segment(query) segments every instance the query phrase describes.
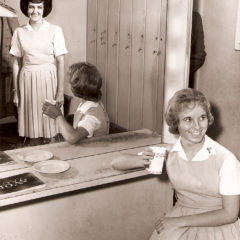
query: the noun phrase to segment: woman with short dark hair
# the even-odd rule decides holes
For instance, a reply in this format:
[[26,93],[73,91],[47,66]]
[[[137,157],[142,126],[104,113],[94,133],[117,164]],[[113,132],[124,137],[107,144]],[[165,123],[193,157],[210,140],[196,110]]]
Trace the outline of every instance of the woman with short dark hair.
[[178,126],[179,122],[179,118],[178,115],[189,103],[194,102],[200,105],[206,112],[209,126],[213,123],[214,119],[214,118],[211,112],[211,108],[210,104],[208,100],[203,94],[203,93],[194,89],[188,88],[177,92],[176,93],[169,101],[165,115],[165,119],[169,127],[169,132],[173,134],[179,134]]
[[49,23],[44,18],[52,11],[52,0],[20,0],[20,7],[23,14],[29,18],[29,22],[25,25],[18,28],[14,32],[10,52],[13,57],[14,100],[14,102],[18,108],[18,130],[20,136],[30,138],[31,145],[41,144],[56,136],[59,132],[58,122],[47,117],[42,114],[42,105],[45,100],[54,101],[61,105],[63,104],[64,62],[64,56],[67,52],[64,39],[63,33],[60,27]]
[[48,16],[51,13],[52,9],[52,0],[21,0],[20,3],[20,8],[23,14],[27,17],[29,17],[28,9],[29,7],[29,2],[34,3],[43,3],[43,14],[42,16],[43,18]]
[[45,103],[43,106],[43,113],[52,118],[58,120],[60,127],[60,131],[63,136],[65,140],[72,144],[84,139],[92,137],[105,135],[109,133],[109,119],[107,114],[101,101],[102,92],[101,94],[102,79],[100,74],[95,66],[89,63],[85,62],[82,62],[71,65],[69,68],[69,80],[72,92],[76,97],[80,98],[80,103],[74,115],[73,126],[68,123],[62,114],[58,106],[53,105],[50,103]]
[[72,75],[72,78],[70,80],[71,89],[73,93],[76,97],[82,98],[86,100],[89,100],[94,102],[98,102],[101,98],[102,94],[101,90],[102,84],[102,79],[100,74],[95,66],[89,63],[82,62],[80,63],[72,64],[69,68],[69,75]]
[[[194,89],[189,88],[180,90],[173,95],[168,104],[165,116],[170,132],[180,136],[175,144],[171,147],[165,160],[167,173],[170,181],[175,191],[176,199],[176,205],[155,223],[155,228],[149,240],[208,240],[212,239],[221,240],[240,239],[240,221],[238,217],[240,201],[240,163],[233,153],[206,135],[207,129],[213,122],[213,117],[211,112],[210,103],[203,93]],[[137,156],[130,161],[125,158],[120,158],[112,162],[113,167],[120,170],[125,170],[142,167],[148,167],[154,156],[154,154],[151,148],[147,148],[142,153],[143,157],[140,160]]]
[[[213,123],[213,117],[211,111],[209,102],[202,92],[194,89],[187,88],[176,92],[169,102],[167,108],[165,117],[171,133],[179,135],[179,138],[169,152],[166,161],[166,167],[169,178],[175,190],[177,200],[175,206],[163,217],[158,220],[155,225],[155,230],[150,239],[153,240],[176,240],[215,239],[219,240],[234,239],[240,239],[240,222],[238,218],[240,195],[240,164],[234,154],[218,143],[206,135],[209,125]],[[154,154],[150,148],[143,152],[143,164],[148,165]]]

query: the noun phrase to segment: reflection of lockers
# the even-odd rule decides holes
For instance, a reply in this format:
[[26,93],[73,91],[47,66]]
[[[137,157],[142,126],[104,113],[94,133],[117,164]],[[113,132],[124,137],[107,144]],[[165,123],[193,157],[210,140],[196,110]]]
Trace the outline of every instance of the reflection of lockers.
[[103,78],[103,102],[106,107],[108,113],[111,121],[122,127],[132,130],[143,128],[148,128],[161,133],[162,127],[163,92],[164,78],[165,50],[166,17],[167,5],[167,0],[88,0],[87,35],[87,60],[97,66],[100,71]]

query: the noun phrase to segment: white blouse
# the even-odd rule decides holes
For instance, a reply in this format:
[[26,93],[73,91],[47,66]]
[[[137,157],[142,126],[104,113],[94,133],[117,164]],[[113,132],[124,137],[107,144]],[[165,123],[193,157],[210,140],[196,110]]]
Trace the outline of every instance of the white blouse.
[[74,123],[74,125],[77,128],[81,127],[87,130],[88,134],[89,132],[88,138],[92,137],[94,133],[101,125],[101,123],[99,119],[94,116],[90,114],[87,114],[87,111],[91,108],[95,108],[99,106],[99,103],[90,101],[86,101],[84,102],[79,104],[79,105],[74,115],[76,116],[76,119],[78,119],[77,115],[82,115],[79,122]]
[[[51,24],[45,20],[41,26],[38,31],[34,31],[32,27],[29,23],[16,29],[13,34],[11,46],[10,53],[11,54],[17,57],[29,56],[27,62],[34,62],[33,58],[40,58],[44,55],[50,55],[59,56],[67,53],[68,52],[66,48],[64,36],[61,27]],[[53,35],[53,39],[51,39],[51,34]],[[24,30],[28,30],[25,33]],[[42,48],[43,43],[45,44]],[[37,43],[34,42],[37,41]]]
[[[219,193],[223,195],[236,195],[240,194],[240,163],[233,153],[228,150],[224,147],[206,135],[205,136],[205,141],[203,146],[201,150],[193,157],[192,161],[203,161],[208,159],[212,155],[220,156],[224,158],[223,163],[219,172],[220,181],[219,182]],[[177,151],[180,157],[185,160],[188,161],[185,153],[183,148],[181,144],[181,138],[179,138],[171,150],[171,152]]]

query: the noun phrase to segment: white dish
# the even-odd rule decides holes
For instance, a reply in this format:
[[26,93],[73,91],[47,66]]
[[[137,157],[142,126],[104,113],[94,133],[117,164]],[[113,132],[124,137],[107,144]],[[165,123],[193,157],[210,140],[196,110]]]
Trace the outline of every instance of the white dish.
[[47,173],[51,174],[64,172],[65,171],[69,169],[70,167],[69,163],[65,161],[57,160],[50,160],[46,161],[42,161],[37,163],[33,165],[34,170],[35,170],[41,173]]
[[19,159],[24,161],[33,163],[42,161],[50,159],[54,156],[53,155],[51,152],[43,150],[29,150],[31,151],[26,151],[18,154],[18,157]]

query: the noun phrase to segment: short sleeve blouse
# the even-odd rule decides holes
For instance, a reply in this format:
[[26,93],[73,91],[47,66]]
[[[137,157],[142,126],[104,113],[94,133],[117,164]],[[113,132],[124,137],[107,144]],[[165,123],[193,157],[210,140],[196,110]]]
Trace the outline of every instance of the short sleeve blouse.
[[[240,161],[236,158],[234,154],[218,143],[207,136],[205,136],[205,140],[204,144],[202,148],[194,157],[191,161],[203,161],[208,159],[211,155],[215,155],[216,159],[221,163],[221,167],[219,171],[219,193],[223,195],[236,195],[240,194]],[[179,156],[183,159],[188,161],[182,146],[179,138],[175,145],[173,147],[171,151],[178,151]]]
[[[25,57],[27,62],[32,62],[36,65],[36,59],[40,59],[45,57],[46,62],[53,62],[54,56],[56,57],[67,53],[64,37],[62,30],[59,26],[54,25],[44,20],[43,24],[37,32],[33,30],[30,24],[27,24],[16,29],[13,34],[11,45],[10,54],[11,54],[17,57]],[[41,42],[35,41],[34,42],[34,38],[35,40],[41,39]]]
[[75,124],[77,129],[81,127],[85,129],[86,129],[89,134],[88,136],[89,138],[93,136],[95,131],[100,128],[101,124],[100,120],[96,117],[91,114],[88,114],[88,110],[91,108],[95,108],[99,106],[99,103],[96,103],[91,101],[87,101],[82,104],[83,103],[80,103],[76,111],[75,115],[80,114],[82,115],[82,118]]
[[54,40],[54,50],[55,56],[59,56],[67,53],[67,49],[66,49],[64,37],[62,29],[58,26],[56,26],[56,28]]

